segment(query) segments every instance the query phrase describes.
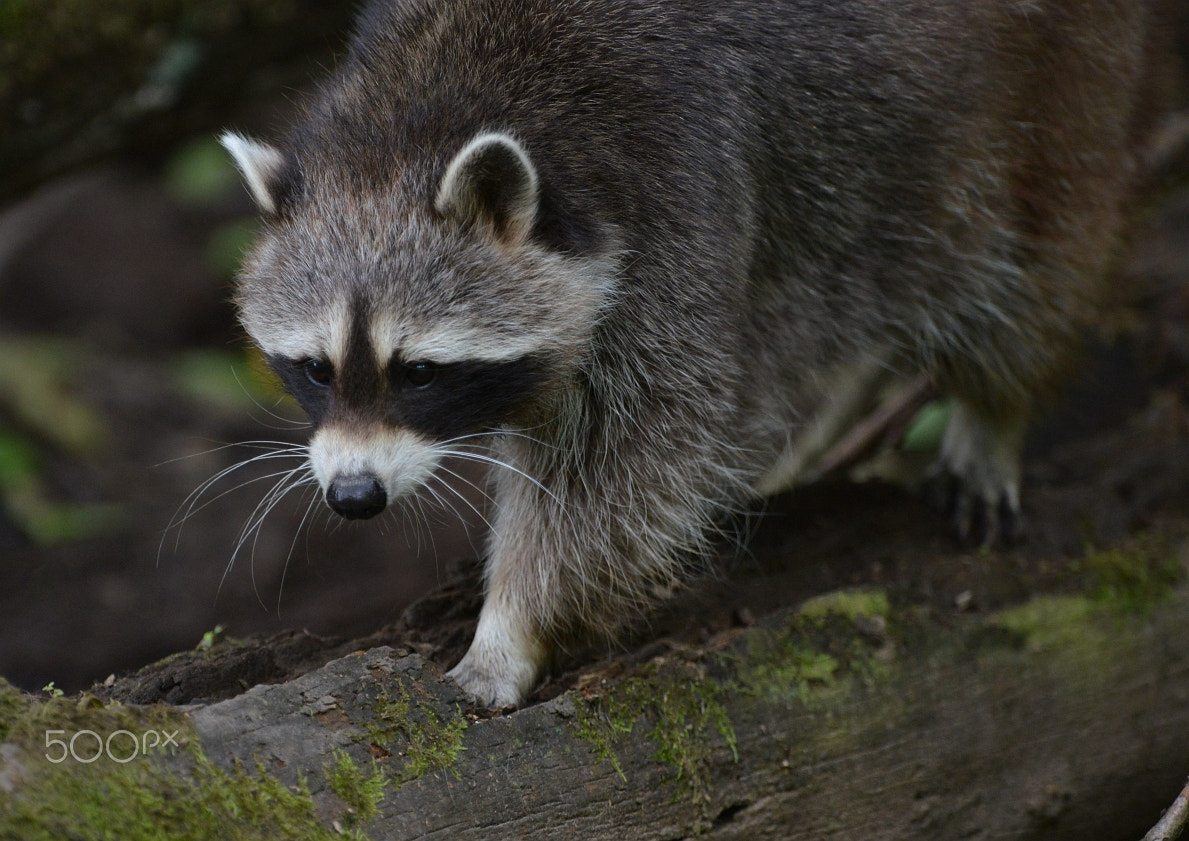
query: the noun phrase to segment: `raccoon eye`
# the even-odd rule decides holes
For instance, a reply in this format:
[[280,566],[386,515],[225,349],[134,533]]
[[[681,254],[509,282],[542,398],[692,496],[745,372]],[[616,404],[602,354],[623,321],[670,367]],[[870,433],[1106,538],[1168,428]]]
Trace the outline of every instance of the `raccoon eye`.
[[315,359],[308,359],[297,363],[310,382],[319,387],[328,387],[332,381],[334,373],[333,366],[327,361]]
[[420,389],[429,386],[437,376],[437,366],[428,362],[414,362],[402,366],[402,378],[401,385],[409,388]]

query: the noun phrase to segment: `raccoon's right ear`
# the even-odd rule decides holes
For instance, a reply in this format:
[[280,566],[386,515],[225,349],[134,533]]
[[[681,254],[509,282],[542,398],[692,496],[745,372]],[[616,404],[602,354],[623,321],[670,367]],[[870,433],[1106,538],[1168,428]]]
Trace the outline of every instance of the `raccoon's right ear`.
[[481,133],[473,138],[451,161],[441,182],[435,200],[435,207],[439,213],[467,222],[487,224],[500,239],[516,244],[522,242],[531,231],[538,210],[538,182],[535,168],[523,147],[510,136],[500,133]]
[[232,132],[225,132],[218,140],[231,155],[244,180],[249,192],[263,214],[276,215],[289,198],[295,187],[292,176],[294,169],[284,154],[276,148]]

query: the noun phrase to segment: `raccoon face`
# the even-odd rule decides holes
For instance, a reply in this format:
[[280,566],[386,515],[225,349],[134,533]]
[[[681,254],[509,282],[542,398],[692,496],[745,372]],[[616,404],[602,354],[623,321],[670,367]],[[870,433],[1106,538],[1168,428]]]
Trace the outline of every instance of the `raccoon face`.
[[554,371],[549,360],[529,355],[513,359],[439,362],[428,359],[409,361],[396,352],[383,362],[365,332],[365,319],[356,318],[345,353],[337,364],[329,358],[271,358],[272,367],[315,424],[316,430],[310,445],[310,462],[331,509],[350,519],[371,517],[382,511],[391,500],[414,492],[431,477],[443,455],[467,455],[471,437],[512,423],[549,384]]
[[[453,157],[433,192],[394,187],[361,195],[324,173],[305,171],[279,151],[232,135],[224,138],[267,220],[266,229],[241,274],[238,301],[243,324],[268,357],[272,368],[315,425],[309,460],[330,507],[346,518],[368,518],[429,481],[442,457],[463,454],[474,437],[516,425],[548,401],[541,400],[581,362],[613,286],[613,259],[559,254],[533,241],[532,232],[538,211],[536,172],[525,150],[508,135],[484,133],[473,138]],[[432,192],[432,203],[408,197]]]

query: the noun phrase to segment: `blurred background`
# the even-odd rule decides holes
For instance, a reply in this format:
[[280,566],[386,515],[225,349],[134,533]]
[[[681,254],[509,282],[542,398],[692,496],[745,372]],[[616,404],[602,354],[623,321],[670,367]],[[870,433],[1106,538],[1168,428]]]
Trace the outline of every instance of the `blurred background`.
[[0,676],[34,691],[52,681],[67,692],[195,644],[218,625],[237,637],[292,628],[337,635],[356,635],[393,621],[410,601],[437,584],[453,562],[478,555],[467,530],[451,515],[429,511],[430,526],[391,515],[358,527],[334,521],[307,487],[290,493],[264,516],[270,492],[299,459],[261,459],[204,484],[235,465],[305,437],[301,415],[282,395],[243,339],[229,301],[231,278],[253,231],[254,210],[215,135],[225,127],[275,138],[344,45],[355,4],[281,0],[52,0],[0,0],[0,517]]
[[[479,554],[481,495],[469,488],[454,506],[468,517],[429,511],[428,524],[392,515],[351,526],[332,518],[306,487],[272,501],[299,458],[258,458],[305,437],[300,417],[244,342],[228,300],[234,271],[253,232],[254,211],[215,135],[225,128],[275,138],[342,52],[356,4],[283,0],[0,0],[0,676],[34,691],[51,682],[68,692],[194,645],[217,626],[234,636],[298,629],[343,636],[361,635],[397,619],[404,607]],[[1185,120],[1169,127],[1167,161],[1151,188],[1159,198],[1122,269],[1124,295],[1110,328],[1122,341],[1100,353],[1099,382],[1036,434],[1034,449],[1122,420],[1161,393],[1173,438],[1189,439],[1189,158]],[[755,542],[755,556],[790,554],[779,537]],[[1110,527],[1106,518],[1093,518],[1090,529]]]

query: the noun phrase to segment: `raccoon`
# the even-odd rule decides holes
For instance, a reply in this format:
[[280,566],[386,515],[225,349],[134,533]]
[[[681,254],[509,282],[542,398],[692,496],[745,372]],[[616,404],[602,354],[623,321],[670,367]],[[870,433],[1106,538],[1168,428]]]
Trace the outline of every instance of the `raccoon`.
[[1158,93],[1159,9],[1141,0],[385,0],[365,8],[341,70],[276,146],[228,132],[223,138],[263,216],[263,230],[241,273],[237,298],[242,324],[314,424],[308,461],[331,509],[349,519],[372,517],[427,485],[447,455],[489,461],[495,506],[485,566],[485,599],[472,645],[450,674],[483,705],[522,704],[558,647],[590,633],[610,633],[679,581],[690,560],[705,554],[722,515],[801,480],[874,377],[923,373],[957,401],[935,472],[956,488],[958,528],[980,539],[1013,538],[1019,525],[1020,446],[1032,404],[1060,380],[1080,333],[1093,321]]

